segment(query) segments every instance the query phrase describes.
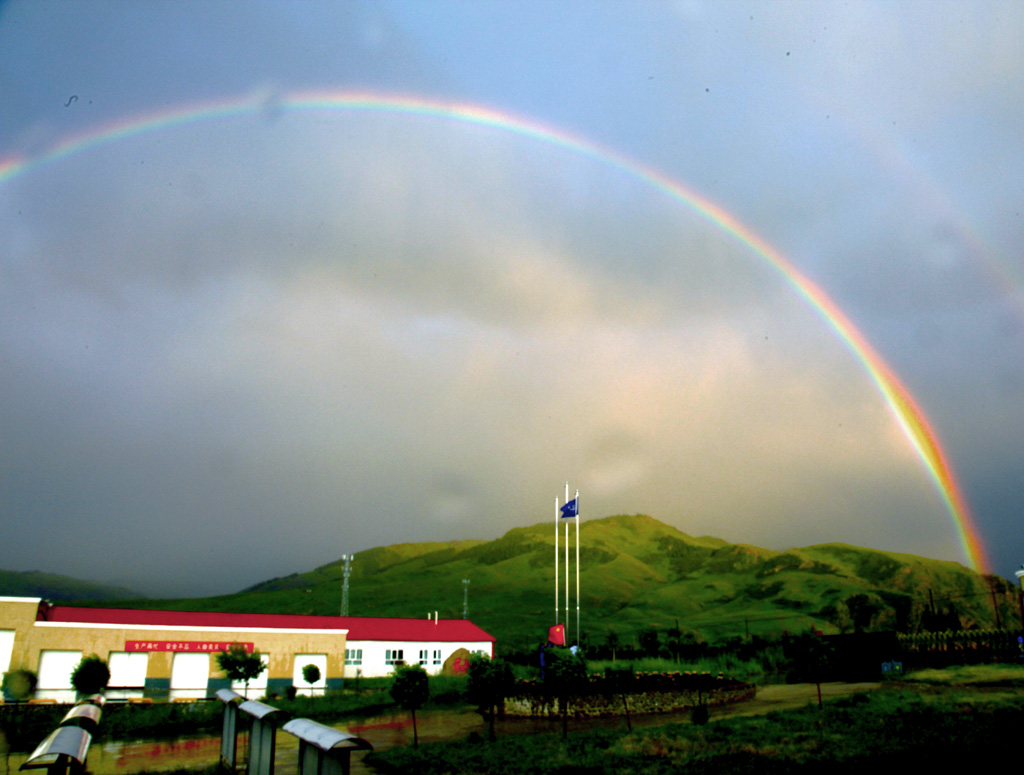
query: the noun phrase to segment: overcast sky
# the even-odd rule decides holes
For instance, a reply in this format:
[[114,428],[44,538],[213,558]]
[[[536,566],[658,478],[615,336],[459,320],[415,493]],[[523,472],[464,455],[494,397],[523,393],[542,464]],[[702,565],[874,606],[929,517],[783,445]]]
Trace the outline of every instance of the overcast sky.
[[[64,573],[159,595],[220,594],[391,542],[492,538],[549,519],[567,481],[581,491],[583,519],[644,512],[690,533],[779,549],[835,541],[969,562],[950,508],[859,357],[777,267],[727,231],[637,173],[643,167],[719,207],[775,248],[837,305],[919,402],[960,485],[995,572],[1008,576],[1024,559],[1020,536],[1024,486],[1024,4],[1008,2],[293,2],[25,2],[0,3],[0,522],[5,526],[0,568]],[[300,110],[295,95],[367,92],[383,102],[456,103],[509,116],[503,127],[407,110]],[[117,133],[164,113],[191,119]],[[200,108],[229,102],[251,107],[214,115]],[[63,142],[88,137],[100,139],[54,155]],[[549,139],[522,130],[543,124]]]

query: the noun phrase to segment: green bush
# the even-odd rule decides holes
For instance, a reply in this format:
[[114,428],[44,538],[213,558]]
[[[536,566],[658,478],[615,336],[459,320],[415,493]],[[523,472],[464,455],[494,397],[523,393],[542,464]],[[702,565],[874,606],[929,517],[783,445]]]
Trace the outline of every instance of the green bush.
[[93,654],[83,658],[73,671],[71,678],[72,685],[79,695],[92,695],[101,693],[108,685],[110,677],[110,672],[106,662],[97,655]]
[[35,673],[29,670],[17,669],[3,674],[2,692],[17,701],[25,700],[34,694],[38,679]]

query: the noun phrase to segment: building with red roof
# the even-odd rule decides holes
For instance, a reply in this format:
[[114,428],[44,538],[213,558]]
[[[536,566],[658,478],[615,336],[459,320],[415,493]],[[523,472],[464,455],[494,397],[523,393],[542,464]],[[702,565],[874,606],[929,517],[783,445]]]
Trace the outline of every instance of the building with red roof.
[[[83,655],[96,654],[106,660],[111,670],[108,698],[146,697],[180,699],[208,696],[220,688],[244,689],[221,675],[214,656],[235,643],[260,652],[268,669],[248,686],[250,695],[282,694],[293,686],[299,693],[314,694],[340,686],[345,678],[384,676],[401,664],[421,664],[430,674],[463,669],[474,651],[493,657],[495,638],[468,620],[428,618],[418,619],[95,608],[52,605],[37,598],[0,597],[0,671],[22,668],[38,673],[37,697],[65,700],[74,699],[69,677]],[[315,664],[321,678],[310,684],[303,679],[303,667]]]

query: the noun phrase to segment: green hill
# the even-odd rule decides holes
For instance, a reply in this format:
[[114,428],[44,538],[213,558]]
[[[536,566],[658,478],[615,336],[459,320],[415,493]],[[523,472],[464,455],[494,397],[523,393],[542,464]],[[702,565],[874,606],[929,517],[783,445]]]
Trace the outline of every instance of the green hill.
[[125,587],[109,586],[65,576],[34,571],[21,572],[0,570],[0,596],[40,597],[55,602],[70,602],[87,600],[100,601],[138,597],[138,593]]
[[[648,629],[689,628],[714,641],[742,634],[771,635],[815,629],[832,632],[860,629],[945,629],[958,619],[964,627],[989,627],[995,625],[994,600],[1003,622],[1016,620],[1013,586],[1002,578],[982,576],[960,564],[838,544],[825,544],[780,552],[706,537],[695,538],[648,516],[633,515],[587,521],[580,525],[580,623],[586,637],[601,642],[612,628],[626,644]],[[350,582],[350,614],[357,616],[426,616],[437,610],[442,617],[462,616],[463,579],[469,579],[469,613],[472,620],[496,636],[501,647],[529,647],[541,640],[554,620],[554,529],[548,523],[512,530],[496,540],[408,544],[380,547],[355,555]],[[343,565],[339,560],[306,573],[266,581],[236,594],[204,599],[133,601],[124,604],[178,609],[336,614],[340,610]],[[575,638],[575,579],[572,575],[570,637]],[[564,607],[565,581],[561,575],[559,607]]]

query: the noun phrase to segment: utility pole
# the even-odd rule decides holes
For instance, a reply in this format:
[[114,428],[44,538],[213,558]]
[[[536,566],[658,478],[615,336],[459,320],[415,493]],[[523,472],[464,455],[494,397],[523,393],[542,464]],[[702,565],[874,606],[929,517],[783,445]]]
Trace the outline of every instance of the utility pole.
[[464,596],[463,615],[463,619],[468,619],[468,588],[470,583],[470,579],[463,579],[462,582],[464,586]]
[[995,584],[994,581],[989,583],[989,588],[995,619],[995,629],[1001,629],[1001,621],[996,594]]
[[344,562],[343,577],[342,597],[340,614],[343,618],[349,615],[349,582],[351,570],[351,562],[355,555],[346,554],[341,556]]

